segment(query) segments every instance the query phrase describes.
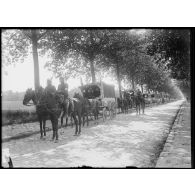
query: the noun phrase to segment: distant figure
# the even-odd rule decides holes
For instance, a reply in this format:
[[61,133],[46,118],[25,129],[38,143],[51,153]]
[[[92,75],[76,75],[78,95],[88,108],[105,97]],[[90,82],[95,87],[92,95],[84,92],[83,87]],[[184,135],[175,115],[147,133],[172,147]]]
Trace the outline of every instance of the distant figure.
[[187,102],[189,101],[188,95],[186,98]]
[[47,81],[47,85],[45,89],[46,94],[49,95],[54,95],[56,93],[56,89],[55,86],[52,85],[52,82],[49,78]]

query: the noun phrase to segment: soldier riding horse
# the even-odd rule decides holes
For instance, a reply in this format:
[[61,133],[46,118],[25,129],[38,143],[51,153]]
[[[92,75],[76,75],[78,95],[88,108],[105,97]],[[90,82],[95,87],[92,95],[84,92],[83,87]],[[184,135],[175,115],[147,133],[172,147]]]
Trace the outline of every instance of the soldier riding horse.
[[[58,119],[62,110],[61,111],[60,105],[62,104],[63,100],[63,99],[60,95],[56,93],[52,94],[47,93],[41,86],[38,90],[27,89],[27,90],[24,97],[23,104],[29,106],[29,103],[31,99],[36,107],[36,110],[40,124],[41,140],[43,137],[43,131],[41,130],[44,130],[44,136],[46,136],[45,125],[46,119],[49,117],[51,121],[52,125],[53,133],[52,141],[53,140],[56,142],[58,139]],[[42,125],[43,123],[43,127]]]

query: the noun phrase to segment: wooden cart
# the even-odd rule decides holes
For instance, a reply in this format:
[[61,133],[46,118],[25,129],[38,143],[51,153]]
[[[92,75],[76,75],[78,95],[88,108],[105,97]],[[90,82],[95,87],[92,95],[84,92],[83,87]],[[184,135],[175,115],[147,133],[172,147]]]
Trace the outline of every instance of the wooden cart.
[[110,85],[103,82],[98,82],[100,83],[90,84],[84,85],[81,87],[82,91],[84,97],[90,100],[90,102],[97,102],[97,104],[98,112],[102,113],[103,119],[104,120],[105,120],[108,114],[107,112],[109,112],[110,118],[113,118],[116,114],[116,109],[117,105],[116,101],[115,90],[114,85]]

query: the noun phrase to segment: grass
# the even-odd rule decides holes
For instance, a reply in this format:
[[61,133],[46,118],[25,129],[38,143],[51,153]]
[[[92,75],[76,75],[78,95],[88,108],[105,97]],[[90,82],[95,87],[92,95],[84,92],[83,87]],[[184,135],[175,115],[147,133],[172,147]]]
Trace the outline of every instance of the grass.
[[32,122],[37,121],[37,116],[35,111],[16,110],[2,110],[2,125],[18,124],[23,123]]
[[23,101],[7,101],[3,100],[2,103],[2,125],[6,125],[15,124],[23,123],[32,122],[37,120],[37,118],[35,110],[35,106],[24,106],[22,102]]
[[35,111],[35,106],[27,106],[23,105],[23,102],[21,101],[2,101],[2,110],[12,110],[10,111],[14,110],[14,111],[18,110],[22,111],[20,110],[25,111]]

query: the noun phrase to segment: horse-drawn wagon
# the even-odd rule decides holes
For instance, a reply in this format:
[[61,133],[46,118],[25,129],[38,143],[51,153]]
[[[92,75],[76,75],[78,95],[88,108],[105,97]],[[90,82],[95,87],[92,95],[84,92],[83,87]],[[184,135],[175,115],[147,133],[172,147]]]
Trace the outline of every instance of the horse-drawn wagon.
[[81,88],[84,98],[87,98],[96,109],[97,114],[100,113],[102,113],[103,117],[103,121],[105,119],[107,115],[107,110],[109,113],[110,117],[114,117],[116,114],[116,106],[117,108],[116,101],[115,90],[114,85],[110,85],[103,82],[98,82],[100,83],[89,84],[83,85]]

